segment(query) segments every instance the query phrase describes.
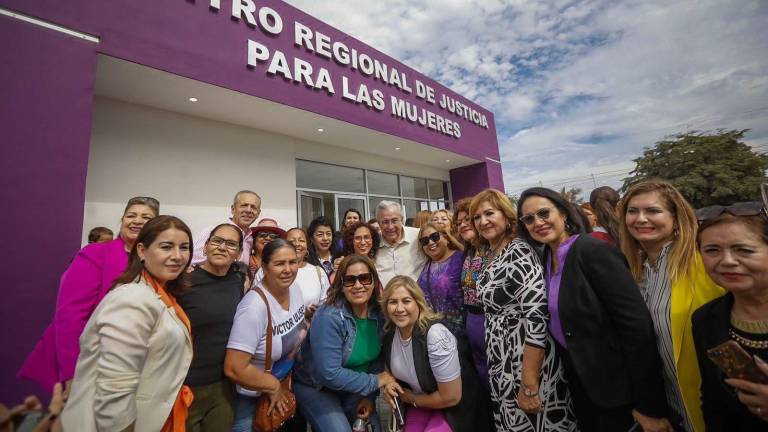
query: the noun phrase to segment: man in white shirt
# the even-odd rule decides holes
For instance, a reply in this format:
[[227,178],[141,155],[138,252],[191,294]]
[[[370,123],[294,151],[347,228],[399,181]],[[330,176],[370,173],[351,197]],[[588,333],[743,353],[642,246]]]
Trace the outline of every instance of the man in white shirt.
[[[231,217],[221,223],[228,223],[238,227],[243,234],[243,248],[239,260],[247,266],[249,263],[251,251],[253,244],[253,238],[250,226],[257,219],[261,212],[261,199],[259,195],[252,191],[248,190],[244,190],[236,193],[231,209]],[[220,224],[216,224],[206,228],[197,235],[194,240],[194,251],[192,264],[198,264],[205,261],[204,250],[204,245],[210,235],[211,231]]]
[[427,258],[421,252],[417,236],[419,231],[417,228],[403,226],[402,208],[398,202],[383,200],[376,206],[376,218],[381,230],[382,240],[381,245],[376,255],[376,268],[383,285],[386,286],[390,279],[397,275],[405,275],[417,280]]

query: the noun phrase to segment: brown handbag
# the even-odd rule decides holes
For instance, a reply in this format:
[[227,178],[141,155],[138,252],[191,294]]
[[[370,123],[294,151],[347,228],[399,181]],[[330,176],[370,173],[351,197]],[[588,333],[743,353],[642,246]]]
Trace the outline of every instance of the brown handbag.
[[[254,413],[252,427],[254,432],[275,432],[287,421],[294,417],[296,410],[296,400],[295,396],[291,391],[291,376],[290,374],[280,382],[286,396],[284,400],[288,406],[284,414],[279,413],[277,409],[273,409],[271,413],[267,414],[270,404],[269,396],[263,395],[259,397]],[[260,295],[265,304],[267,309],[268,321],[266,331],[266,341],[265,362],[264,369],[265,373],[270,374],[272,363],[271,355],[272,349],[272,334],[273,330],[270,306],[267,299],[260,288],[253,289]]]

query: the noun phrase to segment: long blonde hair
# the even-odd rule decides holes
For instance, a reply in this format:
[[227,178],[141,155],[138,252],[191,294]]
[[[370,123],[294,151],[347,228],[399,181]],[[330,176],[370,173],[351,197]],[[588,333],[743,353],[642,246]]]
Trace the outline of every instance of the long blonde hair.
[[414,279],[408,276],[403,275],[399,275],[392,278],[387,284],[381,296],[380,303],[381,309],[386,319],[385,327],[385,331],[389,331],[393,326],[392,321],[387,308],[387,304],[395,289],[402,287],[407,290],[416,303],[419,309],[419,316],[416,324],[422,332],[426,331],[429,322],[439,320],[443,318],[442,314],[433,311],[427,303],[424,294],[422,290]]
[[657,192],[667,209],[673,214],[675,228],[673,242],[668,256],[667,267],[667,272],[671,281],[690,275],[692,266],[696,261],[696,235],[698,226],[695,211],[679,191],[671,183],[661,180],[648,180],[633,185],[619,203],[618,210],[620,237],[620,246],[629,263],[630,269],[636,281],[640,281],[643,273],[643,258],[641,254],[642,248],[638,241],[631,236],[626,221],[626,214],[629,202],[635,195]]

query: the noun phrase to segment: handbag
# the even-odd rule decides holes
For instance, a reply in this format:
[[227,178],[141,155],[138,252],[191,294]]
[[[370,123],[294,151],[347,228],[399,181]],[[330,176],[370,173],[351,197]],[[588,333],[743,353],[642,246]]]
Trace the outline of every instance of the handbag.
[[[290,374],[281,381],[281,385],[286,395],[284,399],[287,405],[285,413],[281,414],[277,409],[273,409],[271,413],[267,414],[270,404],[269,396],[264,395],[260,396],[257,402],[253,416],[252,428],[254,432],[275,432],[287,421],[294,417],[296,410],[296,400],[295,396],[291,391],[291,376]],[[266,346],[264,371],[269,374],[271,373],[272,361],[271,355],[272,351],[272,334],[273,330],[270,306],[266,297],[260,288],[253,289],[260,295],[266,306],[268,319],[266,331]]]

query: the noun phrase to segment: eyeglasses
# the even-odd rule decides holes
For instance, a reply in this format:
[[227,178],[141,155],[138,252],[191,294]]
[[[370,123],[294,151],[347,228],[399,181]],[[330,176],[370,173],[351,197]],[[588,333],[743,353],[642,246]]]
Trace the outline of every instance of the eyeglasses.
[[441,235],[438,231],[434,232],[428,236],[423,237],[419,238],[419,242],[422,247],[423,247],[427,246],[430,242],[431,241],[436,243],[440,240],[441,236]]
[[223,246],[227,249],[231,251],[236,251],[240,248],[240,244],[236,241],[230,240],[226,240],[217,236],[214,236],[209,239],[208,243],[213,246],[217,248]]
[[391,226],[396,226],[401,224],[401,220],[398,218],[394,218],[392,219],[388,219],[380,220],[379,223],[382,227],[387,226],[393,225]]
[[260,239],[265,239],[274,240],[278,238],[279,236],[278,234],[270,232],[266,232],[262,231],[257,233],[257,238]]
[[353,241],[358,242],[370,242],[372,239],[373,238],[369,235],[365,235],[363,236],[355,236],[353,239]]
[[734,216],[751,216],[762,215],[768,219],[768,213],[765,207],[758,202],[741,202],[727,206],[715,205],[702,208],[696,211],[697,220],[701,222],[719,217],[724,213],[728,213]]
[[351,287],[355,286],[356,282],[359,281],[361,285],[371,285],[373,282],[373,276],[370,272],[368,273],[364,273],[357,275],[347,275],[343,276],[342,281],[344,287]]
[[532,214],[528,214],[518,219],[526,225],[532,225],[535,221],[536,217],[542,221],[546,221],[549,219],[551,212],[551,208],[542,208]]

